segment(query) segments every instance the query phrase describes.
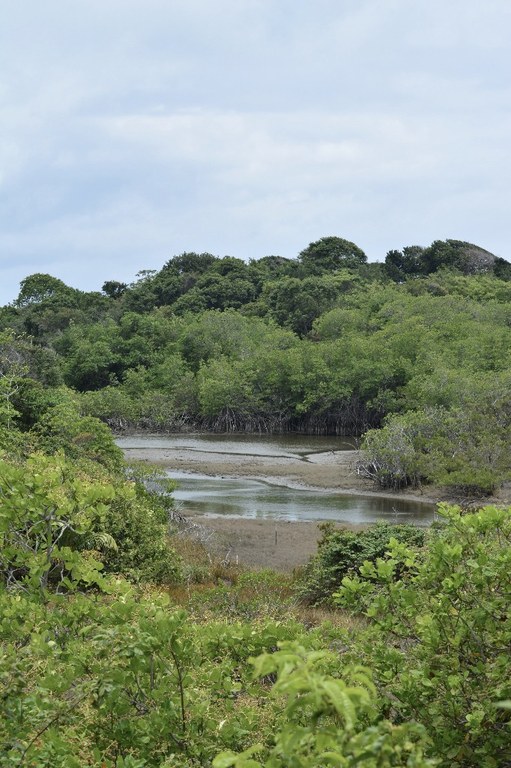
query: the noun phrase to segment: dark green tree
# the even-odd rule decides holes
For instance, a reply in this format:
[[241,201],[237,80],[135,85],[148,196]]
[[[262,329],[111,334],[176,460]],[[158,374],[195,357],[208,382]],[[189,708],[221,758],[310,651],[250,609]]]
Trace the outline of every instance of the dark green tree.
[[401,251],[397,250],[392,250],[387,253],[385,260],[385,271],[390,278],[396,282],[402,282],[409,277],[416,277],[424,274],[423,254],[425,249],[420,246],[406,246]]
[[316,318],[334,307],[341,296],[352,289],[356,283],[354,276],[347,272],[342,275],[330,276],[332,275],[311,276],[302,280],[292,277],[287,277],[265,284],[261,298],[268,308],[270,316],[284,327],[292,329],[296,333],[303,336],[309,333]]
[[67,286],[63,281],[48,274],[42,273],[36,273],[23,279],[20,284],[20,290],[16,301],[14,302],[17,307],[25,307],[34,304],[38,304],[52,298],[59,297],[69,302],[76,297],[77,291]]
[[423,274],[430,274],[442,268],[456,269],[466,274],[477,274],[493,272],[495,256],[486,250],[469,242],[449,239],[444,241],[438,240],[433,242],[422,254]]
[[309,246],[300,252],[298,259],[307,275],[320,275],[326,272],[332,272],[343,268],[354,269],[367,262],[367,256],[357,245],[350,241],[336,236],[328,236],[309,244]]
[[128,287],[126,283],[114,280],[110,280],[103,283],[102,290],[109,298],[116,299],[123,295]]

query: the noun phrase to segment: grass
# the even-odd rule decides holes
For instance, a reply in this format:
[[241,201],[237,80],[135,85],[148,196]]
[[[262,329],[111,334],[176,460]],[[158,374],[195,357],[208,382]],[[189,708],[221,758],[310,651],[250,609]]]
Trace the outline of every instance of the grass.
[[268,569],[249,569],[214,557],[200,540],[184,536],[173,537],[173,545],[183,564],[183,582],[169,588],[168,593],[174,603],[186,609],[195,620],[206,621],[213,619],[240,620],[255,620],[268,619],[299,622],[309,630],[326,624],[334,630],[355,632],[364,626],[364,621],[345,612],[326,606],[316,607],[305,605],[297,597],[295,582],[299,572],[286,574]]

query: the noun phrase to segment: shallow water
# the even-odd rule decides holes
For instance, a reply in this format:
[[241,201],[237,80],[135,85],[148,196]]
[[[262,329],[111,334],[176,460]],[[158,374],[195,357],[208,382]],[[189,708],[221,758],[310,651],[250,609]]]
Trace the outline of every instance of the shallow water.
[[277,435],[227,435],[205,434],[197,435],[139,436],[120,437],[115,441],[124,449],[135,448],[185,450],[205,452],[215,454],[231,454],[249,456],[269,456],[295,458],[302,458],[309,454],[317,454],[340,450],[352,450],[358,447],[357,438],[345,438],[306,436],[293,434]]
[[[292,488],[260,480],[203,475],[196,473],[169,470],[168,475],[179,483],[173,495],[182,514],[198,513],[207,516],[221,516],[298,521],[331,521],[357,523],[384,521],[395,523],[411,523],[425,527],[433,521],[435,508],[433,504],[374,496],[356,496],[325,491]],[[332,461],[333,451],[352,450],[356,447],[355,441],[341,438],[290,435],[280,436],[226,435],[177,435],[161,437],[136,436],[117,439],[120,447],[153,450],[181,450],[208,453],[208,462],[216,456],[220,458],[226,454],[275,458],[276,462],[288,458],[319,463]]]
[[380,520],[395,523],[411,523],[425,527],[433,521],[434,509],[432,505],[377,497],[355,496],[277,486],[255,480],[212,477],[170,471],[168,476],[179,481],[178,489],[173,493],[180,512],[185,515],[191,512],[200,513],[206,516],[228,516],[296,521],[332,521],[358,523],[368,523]]

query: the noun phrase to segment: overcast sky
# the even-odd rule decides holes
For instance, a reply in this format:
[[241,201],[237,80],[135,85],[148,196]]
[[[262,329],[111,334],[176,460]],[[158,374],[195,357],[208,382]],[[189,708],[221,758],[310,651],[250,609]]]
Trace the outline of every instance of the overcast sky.
[[140,269],[159,269],[170,257],[188,250],[250,259],[272,254],[294,257],[310,242],[331,234],[353,240],[373,260],[384,260],[387,250],[447,238],[469,240],[511,261],[510,233],[511,129],[511,0],[88,0],[3,0],[0,33],[0,305],[16,299],[21,279],[36,272],[47,272],[82,290],[99,290],[107,279],[131,282]]

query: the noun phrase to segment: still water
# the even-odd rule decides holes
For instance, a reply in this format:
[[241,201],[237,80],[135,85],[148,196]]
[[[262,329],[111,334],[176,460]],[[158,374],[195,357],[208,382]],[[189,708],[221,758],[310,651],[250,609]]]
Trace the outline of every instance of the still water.
[[229,454],[233,455],[302,458],[308,455],[319,454],[337,450],[352,450],[358,447],[357,438],[342,438],[318,436],[306,436],[294,434],[276,435],[231,434],[227,435],[210,434],[147,436],[139,435],[117,438],[116,442],[123,449],[141,449],[184,450],[215,454]]
[[197,473],[175,471],[172,467],[172,456],[177,452],[208,453],[208,462],[225,460],[226,455],[264,457],[280,462],[286,459],[296,459],[318,463],[331,460],[333,451],[352,450],[357,446],[353,440],[339,438],[291,435],[277,436],[231,435],[177,435],[161,437],[136,436],[117,439],[119,446],[129,454],[132,449],[140,456],[145,450],[161,452],[162,457],[168,456],[169,464],[168,475],[179,483],[173,494],[181,514],[198,513],[208,516],[221,516],[312,521],[332,521],[358,523],[368,523],[380,520],[395,523],[412,523],[422,526],[428,526],[434,519],[434,508],[433,504],[370,496],[353,496],[332,492],[288,487],[261,480],[206,475]]

